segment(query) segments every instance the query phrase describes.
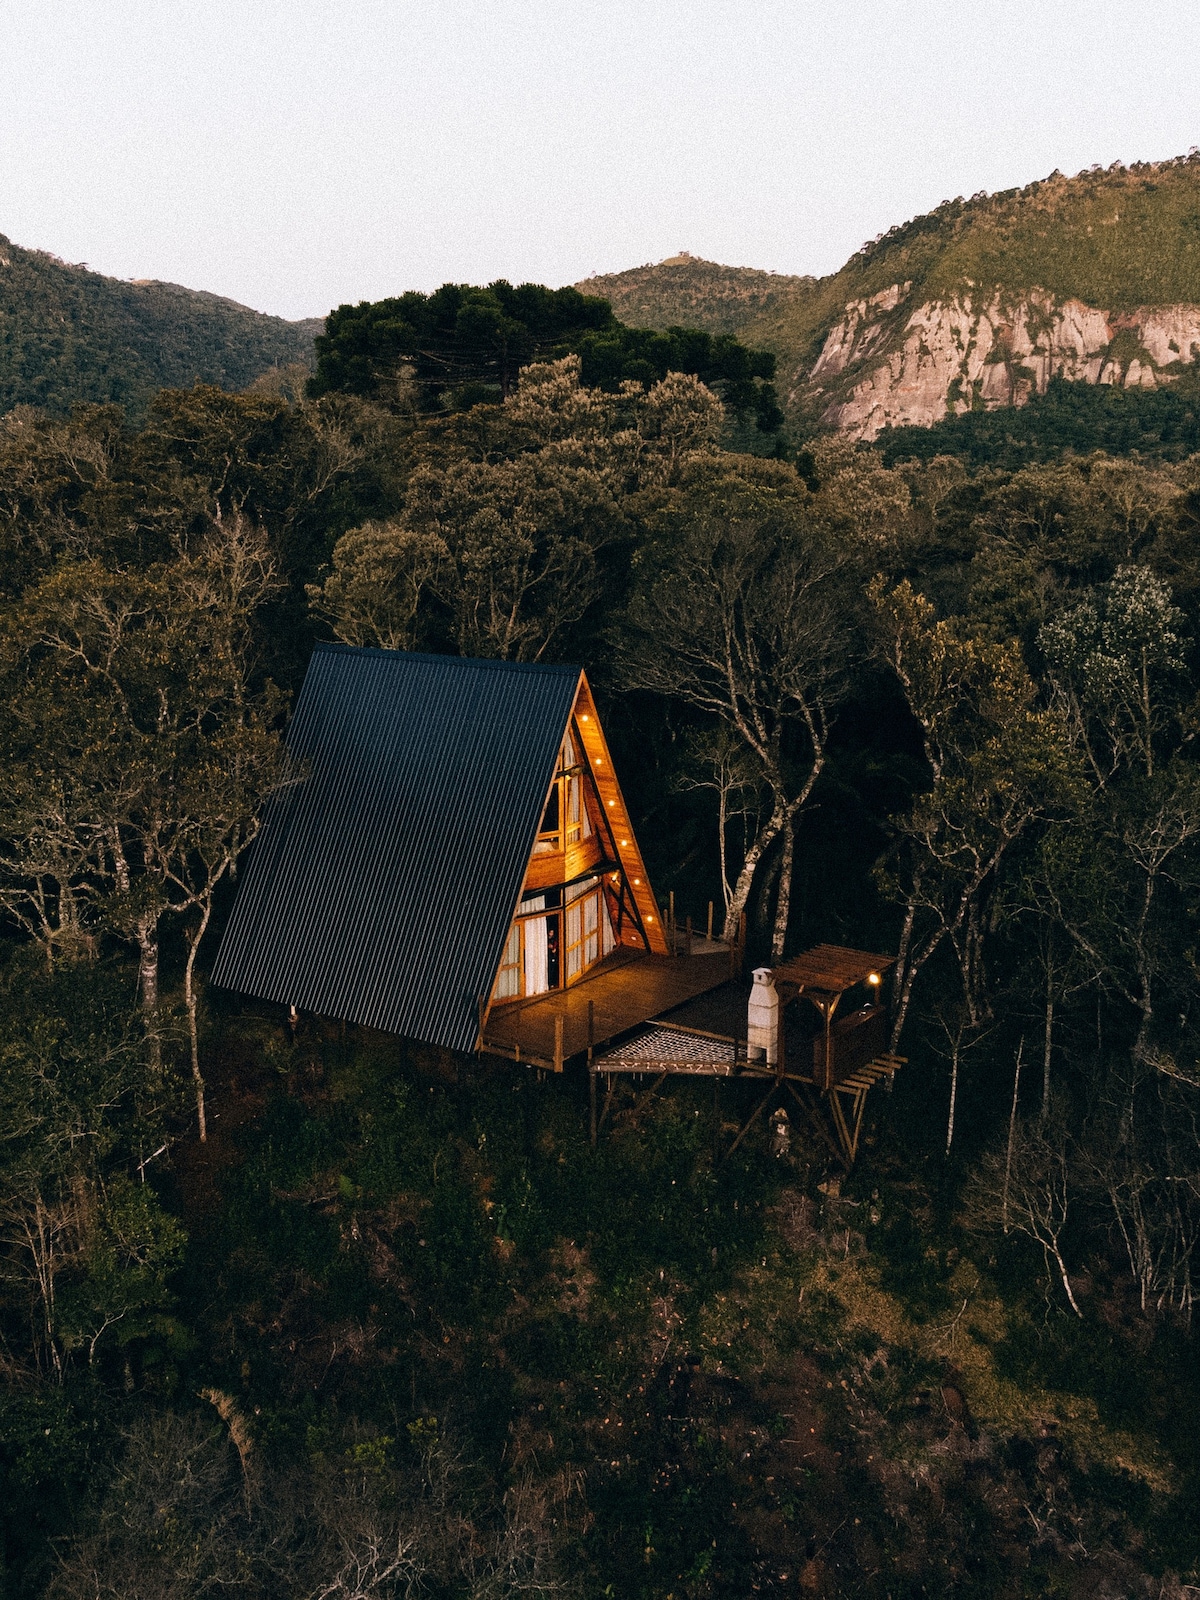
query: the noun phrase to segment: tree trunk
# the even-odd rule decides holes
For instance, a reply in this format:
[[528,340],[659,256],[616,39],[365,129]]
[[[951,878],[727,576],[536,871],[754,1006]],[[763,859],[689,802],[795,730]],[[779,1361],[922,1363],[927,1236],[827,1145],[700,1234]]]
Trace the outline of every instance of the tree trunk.
[[953,1040],[951,1056],[951,1078],[945,1153],[950,1154],[955,1124],[956,1104],[961,1038],[961,1027]]
[[1002,1205],[1002,1231],[1006,1236],[1009,1231],[1008,1211],[1015,1130],[1018,1105],[1020,1075],[1024,1042],[1022,1034],[1016,1058],[1008,1135]]
[[137,921],[136,934],[139,951],[139,982],[145,1028],[150,1047],[152,1064],[157,1068],[161,1065],[161,1039],[159,1029],[159,957],[157,917],[148,912]]
[[794,855],[794,836],[795,828],[793,819],[790,813],[784,821],[779,884],[777,896],[775,920],[771,950],[772,962],[779,962],[783,957],[790,914],[790,902]]
[[206,1122],[205,1085],[200,1065],[198,1042],[197,1000],[195,989],[195,964],[200,944],[211,917],[211,904],[207,903],[201,907],[201,919],[193,934],[188,936],[188,950],[184,979],[185,1001],[188,1019],[191,1065],[196,1102],[200,1142],[207,1142]]
[[763,856],[782,828],[786,813],[785,808],[777,802],[768,821],[761,826],[747,853],[726,909],[722,938],[727,943],[733,943],[736,938],[741,916],[747,905],[757,870]]
[[1056,1240],[1052,1247],[1052,1251],[1060,1273],[1060,1277],[1068,1300],[1073,1311],[1078,1318],[1082,1319],[1082,1314],[1074,1296],[1065,1264]]

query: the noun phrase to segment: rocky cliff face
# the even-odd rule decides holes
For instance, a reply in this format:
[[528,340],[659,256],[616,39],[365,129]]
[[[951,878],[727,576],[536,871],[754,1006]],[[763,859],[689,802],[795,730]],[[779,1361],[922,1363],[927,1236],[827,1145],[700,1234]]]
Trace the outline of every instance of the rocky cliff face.
[[1022,404],[1056,376],[1126,387],[1156,387],[1177,380],[1200,359],[1200,150],[1171,161],[1090,168],[1069,178],[1057,172],[1019,189],[952,200],[865,243],[837,272],[820,279],[756,273],[683,256],[579,286],[611,297],[620,317],[641,326],[689,325],[736,333],[745,343],[777,354],[781,397],[797,432],[830,426],[869,440],[890,424],[928,425],[958,411]]
[[1039,289],[1007,302],[999,293],[977,300],[968,288],[952,299],[911,304],[911,283],[895,284],[867,299],[851,300],[829,331],[814,365],[792,373],[788,399],[819,410],[823,424],[868,441],[888,425],[929,425],[951,412],[1024,404],[1033,394],[1043,392],[1052,376],[1127,387],[1153,387],[1167,383],[1200,359],[1200,304],[1174,304],[1114,313],[1072,298],[1060,302]]

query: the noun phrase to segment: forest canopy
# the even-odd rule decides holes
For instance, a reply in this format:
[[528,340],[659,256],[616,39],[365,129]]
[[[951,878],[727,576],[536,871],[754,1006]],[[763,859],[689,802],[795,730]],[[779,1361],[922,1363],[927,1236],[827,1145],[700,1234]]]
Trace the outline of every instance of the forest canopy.
[[1073,381],[1052,377],[1044,393],[1032,396],[1024,406],[968,411],[925,427],[909,426],[884,429],[875,443],[888,466],[906,459],[930,460],[939,455],[953,455],[975,466],[995,466],[1008,471],[1066,454],[1087,455],[1093,451],[1179,461],[1200,451],[1200,391],[1191,381],[1151,390]]
[[[985,1595],[1091,1586],[1150,1597],[1200,1566],[1192,1504],[1200,1477],[1194,1262],[1200,1230],[1200,1015],[1195,1007],[1200,828],[1197,766],[1200,462],[1083,450],[1019,464],[814,438],[799,462],[729,449],[732,366],[713,374],[717,343],[645,344],[582,295],[492,287],[335,313],[313,393],[164,389],[143,420],[111,406],[14,410],[0,419],[0,1575],[13,1596],[244,1594],[727,1597],[772,1593]],[[314,640],[586,667],[656,892],[720,934],[745,924],[755,964],[825,941],[893,955],[892,1046],[907,1059],[891,1095],[878,1094],[854,1171],[835,1166],[813,1123],[753,1121],[752,1085],[687,1083],[619,1102],[593,1150],[582,1079],[424,1053],[402,1042],[220,993],[206,975],[265,801],[291,781],[282,739]]]
[[649,385],[676,371],[695,376],[720,394],[733,417],[751,416],[760,432],[776,433],[783,422],[773,387],[775,357],[766,351],[749,349],[732,337],[679,327],[656,331],[628,327],[618,321],[607,301],[569,287],[556,290],[498,280],[486,287],[446,284],[429,296],[414,291],[395,298],[333,310],[316,342],[317,367],[308,389],[312,397],[339,390],[394,408],[413,405],[420,414],[469,409],[474,404],[509,397],[521,369],[531,363],[578,353],[583,383],[616,392],[626,381]]

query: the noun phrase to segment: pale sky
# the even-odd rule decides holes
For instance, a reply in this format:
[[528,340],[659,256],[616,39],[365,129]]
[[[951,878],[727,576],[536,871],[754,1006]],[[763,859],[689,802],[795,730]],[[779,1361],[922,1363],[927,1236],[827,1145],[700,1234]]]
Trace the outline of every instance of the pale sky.
[[170,279],[288,317],[323,314],[333,305],[456,281],[533,280],[555,285],[688,251],[723,262],[790,272],[832,272],[867,238],[954,195],[1013,187],[1058,169],[1173,156],[1200,142],[1200,4],[1192,0],[689,0],[30,0],[0,0],[0,234],[115,276]]

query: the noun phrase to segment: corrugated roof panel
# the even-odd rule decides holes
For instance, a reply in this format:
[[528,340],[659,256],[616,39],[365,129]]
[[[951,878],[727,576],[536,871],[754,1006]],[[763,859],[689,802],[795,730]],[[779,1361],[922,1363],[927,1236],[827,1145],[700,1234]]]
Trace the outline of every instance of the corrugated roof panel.
[[318,645],[310,662],[287,743],[302,776],[269,805],[218,954],[212,980],[220,986],[456,1050],[475,1045],[478,997],[489,995],[580,678],[578,667],[539,666]]

